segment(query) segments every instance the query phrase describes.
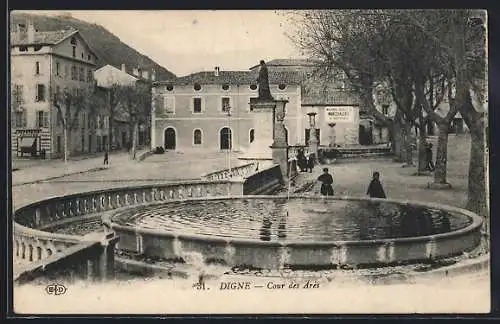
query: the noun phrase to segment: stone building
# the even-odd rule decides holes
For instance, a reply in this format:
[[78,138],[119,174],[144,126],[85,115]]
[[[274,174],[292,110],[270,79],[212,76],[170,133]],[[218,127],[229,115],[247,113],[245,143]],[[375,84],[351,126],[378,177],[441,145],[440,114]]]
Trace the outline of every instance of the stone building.
[[[258,97],[258,88],[256,82],[258,71],[221,71],[217,69],[212,72],[200,72],[170,80],[153,83],[152,95],[154,100],[152,115],[152,140],[151,144],[152,148],[160,146],[168,150],[178,150],[183,151],[194,150],[199,152],[208,151],[224,151],[230,149],[236,151],[244,151],[255,138],[249,102],[251,97]],[[291,145],[296,145],[304,141],[304,127],[301,108],[301,93],[300,88],[301,74],[293,72],[269,72],[271,94],[276,98],[288,99],[285,125],[288,131],[288,140]]]
[[[270,71],[296,71],[302,75],[301,89],[302,113],[304,120],[304,125],[309,125],[307,118],[308,113],[315,113],[315,123],[318,142],[320,147],[336,145],[344,146],[380,144],[389,142],[389,135],[388,128],[379,120],[367,111],[354,91],[349,88],[346,75],[340,71],[328,75],[318,69],[318,61],[307,59],[276,59],[266,63]],[[387,116],[391,115],[390,107],[384,103],[376,104],[376,108]],[[306,129],[303,144],[308,144],[309,133]],[[258,66],[252,66],[251,70],[258,69]]]
[[[62,156],[64,151],[63,128],[58,118],[58,112],[52,99],[57,94],[64,90],[78,91],[94,86],[94,79],[93,74],[98,58],[91,49],[78,30],[72,29],[39,33],[29,21],[26,25],[18,25],[16,29],[10,33],[11,43],[11,118],[12,150],[13,156],[26,153],[33,155],[40,155],[43,151],[49,159]],[[85,111],[81,111],[76,126],[72,131],[68,145],[70,153],[83,153],[95,150],[96,140],[90,129],[90,123]]]
[[[221,71],[217,68],[212,72],[199,72],[171,80],[154,82],[152,93],[154,101],[151,126],[152,140],[151,144],[152,148],[160,146],[170,150],[178,150],[215,151],[226,150],[231,146],[233,150],[245,151],[255,136],[249,102],[251,97],[257,97],[258,93],[256,81],[259,69],[258,64],[247,71]],[[310,113],[315,113],[314,119],[319,146],[341,145],[346,146],[388,143],[388,129],[368,113],[353,90],[348,88],[346,78],[341,74],[327,78],[316,72],[317,61],[294,59],[278,59],[265,63],[268,67],[271,93],[275,99],[287,98],[285,124],[289,145],[305,145],[309,142]],[[227,106],[231,108],[231,113],[228,117]]]

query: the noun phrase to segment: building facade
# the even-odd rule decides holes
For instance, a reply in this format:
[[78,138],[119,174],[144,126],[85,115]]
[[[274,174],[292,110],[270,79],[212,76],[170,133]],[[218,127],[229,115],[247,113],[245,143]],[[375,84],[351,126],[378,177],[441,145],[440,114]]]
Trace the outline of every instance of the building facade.
[[[167,81],[153,83],[152,95],[154,100],[152,115],[152,149],[159,146],[169,150],[187,151],[192,150],[200,152],[205,151],[224,151],[230,149],[234,151],[245,151],[256,136],[253,124],[249,102],[251,97],[258,97],[258,88],[256,83],[257,73],[250,71],[216,71],[197,73]],[[271,92],[275,99],[287,99],[285,125],[288,131],[288,140],[291,145],[302,143],[304,139],[303,124],[301,109],[300,75],[296,73],[284,72],[271,72],[269,75]]]
[[[34,152],[29,154],[36,155],[43,153],[49,158],[61,157],[64,153],[63,127],[58,117],[58,111],[54,104],[53,98],[64,91],[77,91],[87,89],[94,86],[93,73],[98,59],[77,30],[73,29],[48,32],[38,32],[34,26],[29,24],[17,26],[15,31],[11,32],[11,116],[12,152],[14,157],[31,146]],[[95,150],[96,140],[91,131],[92,127],[86,111],[81,110],[69,137],[68,148],[71,153],[82,153]]]
[[[152,148],[163,147],[168,150],[202,150],[215,151],[226,150],[230,145],[233,150],[245,151],[255,136],[249,102],[251,97],[258,97],[258,88],[256,81],[260,66],[253,66],[247,71],[228,71],[200,72],[171,80],[154,82],[152,93],[154,102],[153,106],[151,130],[152,136]],[[310,60],[280,59],[267,62],[271,94],[276,99],[287,99],[285,123],[289,145],[307,145],[309,141],[311,118],[313,118],[319,146],[327,146],[338,145],[343,146],[381,144],[389,142],[389,133],[387,127],[382,124],[363,107],[356,93],[348,88],[346,78],[341,74],[326,78],[316,71],[317,63]],[[375,107],[388,116],[392,113],[384,103]],[[230,117],[226,107],[231,107]]]

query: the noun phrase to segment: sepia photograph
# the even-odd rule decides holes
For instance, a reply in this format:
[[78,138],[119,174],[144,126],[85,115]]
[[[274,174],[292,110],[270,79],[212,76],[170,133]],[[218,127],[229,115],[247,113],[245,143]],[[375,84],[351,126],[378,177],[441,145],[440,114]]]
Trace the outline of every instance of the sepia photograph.
[[491,312],[488,93],[488,19],[486,9],[313,9],[307,10],[92,10],[81,11],[15,10],[9,13],[10,70],[9,76],[11,210],[12,248],[8,249],[14,316],[78,314],[82,315],[301,314],[483,314]]

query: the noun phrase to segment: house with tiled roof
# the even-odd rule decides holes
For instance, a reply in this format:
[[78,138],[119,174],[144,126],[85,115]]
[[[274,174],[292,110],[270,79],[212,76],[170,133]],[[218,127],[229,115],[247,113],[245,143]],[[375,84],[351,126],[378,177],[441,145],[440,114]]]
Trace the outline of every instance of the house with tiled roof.
[[[152,145],[174,150],[199,149],[220,150],[245,150],[249,145],[255,136],[250,107],[250,98],[258,96],[257,80],[259,69],[257,64],[246,71],[224,71],[217,68],[213,71],[203,71],[167,80],[158,81],[153,84],[153,98],[155,103],[152,115]],[[388,132],[367,114],[365,108],[356,93],[348,88],[345,78],[339,77],[327,79],[319,73],[317,61],[304,59],[278,59],[267,62],[271,94],[277,99],[287,99],[285,125],[289,145],[307,145],[309,138],[310,119],[308,113],[315,113],[316,134],[320,146],[372,144],[387,141]]]
[[[12,124],[12,147],[14,156],[21,154],[38,155],[44,152],[46,157],[51,158],[61,157],[64,152],[63,130],[53,98],[65,91],[78,91],[94,86],[94,80],[93,75],[98,58],[77,29],[66,29],[58,31],[40,32],[30,22],[18,25],[10,33],[11,64]],[[69,136],[68,148],[71,153],[78,153],[95,152],[102,137],[93,125],[89,121],[89,112],[82,110],[77,119],[77,125]]]
[[[152,139],[152,148],[160,146],[168,150],[184,151],[189,150],[204,151],[245,151],[256,136],[253,124],[250,105],[250,98],[258,97],[258,90],[257,81],[258,71],[225,71],[217,68],[212,71],[203,71],[167,80],[158,81],[153,83]],[[303,142],[304,133],[299,124],[301,120],[301,96],[300,84],[302,80],[302,74],[291,71],[270,71],[269,76],[271,94],[276,98],[287,99],[287,116],[285,120],[285,126],[288,131],[289,144],[296,145]]]

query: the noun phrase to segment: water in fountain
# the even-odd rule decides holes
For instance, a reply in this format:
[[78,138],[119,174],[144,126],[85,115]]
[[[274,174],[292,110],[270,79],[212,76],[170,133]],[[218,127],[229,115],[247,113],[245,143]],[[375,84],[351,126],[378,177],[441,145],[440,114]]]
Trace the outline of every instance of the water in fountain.
[[122,224],[136,225],[147,228],[187,234],[197,234],[231,238],[258,239],[265,241],[316,241],[367,240],[428,235],[447,232],[468,226],[471,221],[465,218],[448,212],[415,206],[407,206],[384,202],[330,200],[319,200],[299,198],[276,197],[272,199],[258,198],[221,199],[206,201],[173,202],[162,204],[136,207],[114,216],[115,221]]

